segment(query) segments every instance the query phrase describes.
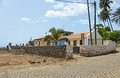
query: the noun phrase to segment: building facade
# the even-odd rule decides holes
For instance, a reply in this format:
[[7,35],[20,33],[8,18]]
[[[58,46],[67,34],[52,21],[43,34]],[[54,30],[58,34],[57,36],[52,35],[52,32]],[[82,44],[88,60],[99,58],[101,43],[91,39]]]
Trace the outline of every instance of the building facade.
[[[70,42],[70,45],[76,46],[87,45],[91,45],[90,33],[89,32],[82,32],[84,33],[74,34],[70,35],[68,38]],[[97,32],[96,31],[97,37],[97,45],[102,45],[102,36]],[[92,33],[92,43],[94,46],[95,42],[95,32],[94,29],[91,33]]]

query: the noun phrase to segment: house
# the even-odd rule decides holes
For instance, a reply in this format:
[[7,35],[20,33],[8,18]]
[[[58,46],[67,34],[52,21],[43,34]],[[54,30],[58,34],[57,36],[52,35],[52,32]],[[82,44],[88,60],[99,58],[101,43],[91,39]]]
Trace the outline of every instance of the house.
[[66,33],[62,35],[64,36],[68,36],[75,33],[68,31],[63,31]]
[[[90,36],[90,32],[82,32],[84,33],[73,34],[68,37],[69,41],[70,41],[70,45],[76,46],[85,45],[90,45],[91,43]],[[97,45],[102,45],[102,36],[97,32],[96,31],[97,37]],[[95,43],[95,31],[93,30],[91,31],[92,35],[92,42],[94,46]]]
[[[65,33],[62,38],[68,38],[69,40],[69,44],[68,44],[64,41],[58,41],[57,44],[60,45],[70,45],[77,46],[86,45],[90,45],[91,43],[90,36],[90,32],[86,32],[75,34],[72,33],[74,32],[70,32],[66,31],[66,35]],[[48,45],[53,45],[56,43],[52,42],[53,43],[48,42],[44,42],[44,38],[47,36],[43,36],[34,40],[34,46],[38,46],[45,45],[43,46]],[[97,32],[96,31],[97,37],[97,45],[102,45],[102,36]],[[91,31],[92,35],[92,42],[94,46],[95,43],[95,31],[93,30]]]
[[[53,42],[50,43],[49,41],[45,42],[44,43],[44,38],[47,36],[42,36],[42,37],[35,39],[34,40],[34,46],[42,46],[51,45],[55,45],[55,43]],[[72,34],[74,34],[74,33],[69,31],[65,31],[65,35],[64,33],[63,36],[60,38],[65,38]],[[58,41],[57,44],[60,45],[66,45],[66,42],[64,41]]]
[[42,37],[35,39],[34,40],[34,46],[38,46],[47,45],[47,42],[44,42],[44,38],[47,36],[42,36]]

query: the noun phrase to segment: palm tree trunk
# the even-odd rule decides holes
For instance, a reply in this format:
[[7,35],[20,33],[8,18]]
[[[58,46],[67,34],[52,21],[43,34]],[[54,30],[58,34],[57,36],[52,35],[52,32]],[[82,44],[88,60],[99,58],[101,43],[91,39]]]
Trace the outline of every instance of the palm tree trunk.
[[108,18],[111,28],[112,32],[113,30],[113,29],[110,17],[109,16],[109,20]]
[[105,21],[104,22],[104,26],[106,26]]
[[110,31],[112,31],[109,20],[107,20],[108,26],[110,27]]
[[107,19],[108,26],[110,27],[109,21]]

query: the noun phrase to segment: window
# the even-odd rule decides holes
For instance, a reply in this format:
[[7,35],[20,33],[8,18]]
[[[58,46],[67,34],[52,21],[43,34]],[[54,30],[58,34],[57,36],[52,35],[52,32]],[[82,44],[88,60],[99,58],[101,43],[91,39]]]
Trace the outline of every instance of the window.
[[80,45],[82,45],[82,40],[80,40]]

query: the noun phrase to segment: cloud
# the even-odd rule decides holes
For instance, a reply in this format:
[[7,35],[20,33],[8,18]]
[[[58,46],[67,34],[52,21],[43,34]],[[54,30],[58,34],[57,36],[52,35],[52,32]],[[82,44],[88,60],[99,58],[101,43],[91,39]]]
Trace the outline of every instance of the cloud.
[[32,21],[31,20],[31,19],[24,17],[26,18],[21,18],[21,21],[28,22]]
[[54,3],[54,0],[44,0],[47,2]]
[[118,4],[115,0],[112,5],[111,3],[111,7],[114,8],[118,8],[119,6],[119,2]]
[[83,14],[87,13],[87,8],[86,4],[79,4],[75,3],[71,4],[70,3],[64,4],[59,3],[57,4],[52,7],[56,10],[48,10],[45,15],[45,17],[61,17],[74,16],[76,15]]
[[48,10],[50,11],[46,11],[48,12],[44,15],[47,17],[61,17],[66,15],[59,11]]
[[44,22],[48,22],[45,18],[41,17],[43,18],[38,18],[37,20],[33,20],[29,18],[25,17],[23,18],[21,18],[20,21],[29,23],[33,23]]
[[49,22],[47,20],[43,20],[43,22]]
[[64,4],[63,3],[59,3],[53,6],[55,10],[56,9],[63,8],[64,6]]
[[23,31],[19,31],[22,33],[26,33],[26,31],[22,30]]
[[89,24],[89,20],[80,19],[80,23],[83,24],[89,25],[87,24]]
[[35,21],[33,21],[29,18],[23,17],[25,18],[21,18],[21,21],[29,23],[35,23]]
[[[74,23],[80,23],[84,25],[88,25],[89,24],[89,20],[85,19],[81,19],[77,21],[74,21]],[[92,22],[92,21],[91,20],[91,22]]]

